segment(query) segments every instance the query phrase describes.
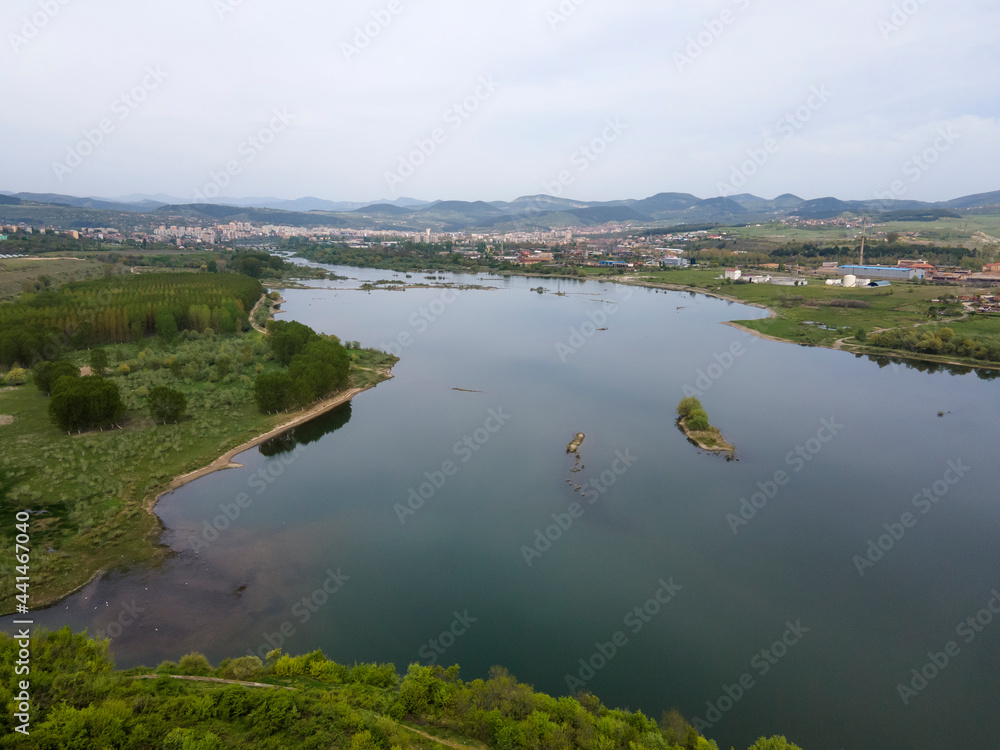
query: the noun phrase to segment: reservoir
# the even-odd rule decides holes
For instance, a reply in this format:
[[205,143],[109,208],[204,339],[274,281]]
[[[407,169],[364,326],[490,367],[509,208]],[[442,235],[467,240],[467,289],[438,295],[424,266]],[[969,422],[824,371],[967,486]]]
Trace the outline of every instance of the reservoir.
[[[401,356],[391,379],[295,433],[235,457],[245,467],[211,474],[164,497],[156,508],[174,555],[155,569],[113,571],[35,618],[46,627],[70,626],[110,637],[118,666],[151,665],[198,650],[213,660],[279,648],[294,654],[320,649],[336,661],[461,664],[463,679],[485,678],[494,664],[548,694],[590,690],[609,706],[642,710],[654,719],[674,707],[723,748],[745,748],[761,735],[783,734],[807,750],[869,747],[890,750],[994,747],[1000,732],[1000,381],[758,339],[720,323],[760,317],[766,312],[716,298],[588,281],[414,274],[410,282],[472,284],[491,288],[356,291],[363,281],[407,280],[391,271],[336,268],[348,281],[308,282],[318,289],[284,290],[283,317]],[[689,443],[675,425],[677,401],[693,393],[735,449],[737,461],[706,453]],[[566,446],[579,432],[587,436],[575,455]]]

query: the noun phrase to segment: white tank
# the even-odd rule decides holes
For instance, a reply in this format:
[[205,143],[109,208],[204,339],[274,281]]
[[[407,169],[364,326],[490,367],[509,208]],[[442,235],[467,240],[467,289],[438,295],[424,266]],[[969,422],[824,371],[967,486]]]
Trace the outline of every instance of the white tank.
[[855,286],[857,281],[857,277],[853,275],[845,275],[843,281],[843,286],[849,288]]

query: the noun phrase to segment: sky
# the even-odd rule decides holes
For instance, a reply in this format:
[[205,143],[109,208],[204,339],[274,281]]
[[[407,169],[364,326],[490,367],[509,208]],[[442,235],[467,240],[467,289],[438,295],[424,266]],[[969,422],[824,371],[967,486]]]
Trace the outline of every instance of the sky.
[[506,200],[543,193],[581,200],[639,199],[660,192],[689,192],[703,198],[747,192],[768,198],[787,192],[808,198],[943,200],[1000,189],[1000,5],[994,0],[850,0],[828,3],[781,0],[662,0],[291,0],[281,3],[258,0],[6,0],[0,11],[0,190],[111,197],[159,193],[194,201],[256,196],[362,201],[408,196],[424,200]]

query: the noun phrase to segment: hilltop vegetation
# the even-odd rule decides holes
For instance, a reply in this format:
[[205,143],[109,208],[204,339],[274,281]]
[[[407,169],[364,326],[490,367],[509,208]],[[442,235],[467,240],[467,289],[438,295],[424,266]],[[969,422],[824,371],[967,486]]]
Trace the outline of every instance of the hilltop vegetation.
[[[225,660],[214,669],[202,654],[187,654],[176,663],[162,663],[152,679],[142,679],[150,670],[115,671],[108,653],[108,642],[91,640],[66,628],[53,633],[38,632],[32,640],[30,747],[43,748],[78,748],[220,750],[227,748],[349,748],[353,750],[405,750],[440,747],[551,750],[717,750],[717,744],[702,737],[675,711],[665,714],[659,723],[635,711],[608,709],[592,694],[555,698],[535,691],[496,666],[487,680],[462,681],[457,665],[447,669],[412,664],[401,678],[392,664],[356,664],[350,667],[331,662],[319,651],[298,658],[271,651],[265,663],[253,655]],[[13,710],[0,714],[1,748],[24,747],[27,739],[16,734]],[[6,669],[16,660],[17,644],[10,636],[0,633],[0,661]],[[170,674],[264,683],[272,688],[175,679]],[[781,738],[761,739],[750,750],[801,750]],[[15,691],[5,681],[0,687],[0,703],[11,707]]]

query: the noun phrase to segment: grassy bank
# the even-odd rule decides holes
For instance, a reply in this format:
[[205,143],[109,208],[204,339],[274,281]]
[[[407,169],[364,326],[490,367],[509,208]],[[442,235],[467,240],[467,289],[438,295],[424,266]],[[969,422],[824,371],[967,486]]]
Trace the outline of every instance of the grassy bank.
[[[733,322],[765,336],[796,344],[849,349],[856,352],[958,363],[971,367],[997,367],[997,362],[965,357],[938,357],[880,349],[867,345],[867,335],[880,330],[925,328],[933,333],[944,327],[952,329],[955,335],[1000,344],[1000,316],[973,315],[965,318],[958,307],[950,312],[932,300],[971,293],[967,287],[895,281],[891,287],[849,289],[826,285],[812,278],[808,286],[788,287],[765,284],[726,284],[717,279],[722,269],[685,269],[634,274],[621,279],[628,283],[684,289],[711,294],[769,309],[773,317]],[[855,338],[859,330],[864,332],[861,339]]]
[[[0,426],[3,447],[2,466],[12,487],[0,503],[0,513],[7,519],[20,510],[31,510],[31,607],[48,605],[85,583],[98,571],[153,562],[166,551],[158,547],[159,520],[144,509],[175,477],[203,467],[227,451],[294,418],[295,414],[262,415],[253,401],[253,377],[276,368],[266,337],[254,332],[236,336],[189,335],[170,346],[157,339],[107,347],[112,364],[107,377],[118,385],[129,411],[120,428],[68,436],[50,423],[47,398],[32,384],[0,391],[0,414],[14,418],[12,423]],[[165,384],[182,391],[188,398],[187,415],[178,425],[155,425],[146,410],[145,396],[153,386]],[[352,349],[351,387],[370,387],[385,378],[378,370],[391,367],[393,360],[380,352]],[[5,582],[13,580],[13,527],[0,529],[0,573]],[[63,358],[81,366],[88,362],[88,352],[71,352]],[[14,602],[5,599],[0,615],[11,612]]]

